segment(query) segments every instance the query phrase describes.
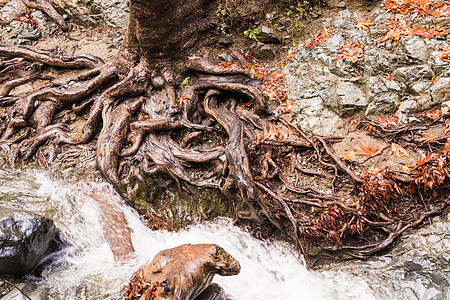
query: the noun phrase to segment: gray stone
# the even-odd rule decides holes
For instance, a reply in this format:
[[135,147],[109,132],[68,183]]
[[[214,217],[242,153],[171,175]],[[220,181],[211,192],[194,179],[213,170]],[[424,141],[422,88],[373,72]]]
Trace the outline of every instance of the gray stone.
[[218,57],[220,60],[227,62],[233,62],[234,60],[234,59],[231,55],[227,54],[219,54]]
[[343,43],[344,39],[343,35],[339,33],[335,33],[329,38],[317,47],[315,48],[318,49],[323,48],[328,51],[336,52],[339,47],[339,45]]
[[22,1],[18,0],[12,0],[0,9],[0,24],[4,25],[8,25],[11,21],[16,20],[18,16],[26,12],[28,8],[24,5]]
[[116,1],[102,0],[84,1],[82,0],[49,0],[59,12],[67,15],[70,20],[84,26],[101,24],[113,27],[125,27],[128,23],[129,12],[128,1],[124,0],[114,0]]
[[416,112],[418,108],[418,104],[416,100],[410,99],[412,100],[407,100],[401,103],[398,109],[398,112],[405,113],[412,113]]
[[407,39],[403,40],[403,43],[407,54],[414,59],[421,61],[426,61],[428,58],[428,53],[427,46],[423,38],[417,37],[408,37]]
[[408,123],[413,126],[418,126],[422,124],[421,120],[415,117],[409,117],[408,119]]
[[227,47],[231,46],[234,42],[228,37],[219,37],[217,40],[217,45],[221,47]]
[[362,90],[352,83],[343,81],[339,81],[336,83],[332,83],[326,88],[320,91],[320,95],[325,104],[325,106],[330,108],[334,112],[338,115],[342,117],[347,117],[355,114],[363,109],[367,106],[366,98],[363,94]]
[[391,92],[384,92],[386,93],[381,93],[373,95],[368,101],[369,103],[365,112],[368,115],[382,115],[390,113],[396,110],[398,105],[399,100],[399,96],[395,93]]
[[430,79],[433,77],[433,73],[431,69],[430,69],[428,65],[413,65],[415,66],[397,68],[392,74],[393,78],[408,85],[415,84],[417,81],[425,79]]
[[270,45],[263,44],[261,43],[257,43],[256,46],[251,49],[251,52],[253,56],[259,59],[265,60],[269,60],[274,58],[275,57],[275,53],[273,47]]
[[[292,99],[294,104],[292,112],[294,116],[302,115],[307,116],[321,115],[320,114],[325,108],[322,100],[320,97],[306,98],[301,98],[301,92],[297,92],[291,94],[289,98]],[[303,116],[300,117],[303,118]]]
[[338,3],[335,5],[337,8],[345,8],[346,6],[345,2],[342,1]]
[[[336,28],[344,28],[348,26],[349,24],[349,20],[352,16],[352,14],[349,10],[345,10],[338,13],[334,21],[333,22],[333,27]],[[329,28],[329,25],[328,26]]]
[[281,38],[280,34],[273,29],[268,27],[264,25],[263,25],[258,28],[259,32],[259,33],[257,37],[258,41],[259,41],[263,43],[281,43]]
[[442,114],[449,114],[450,112],[450,101],[446,101],[442,103],[441,106],[441,110]]
[[365,72],[369,75],[377,75],[383,73],[390,72],[392,67],[391,63],[390,52],[384,49],[376,49],[372,48],[365,51],[365,63],[364,61],[365,68]]
[[343,120],[338,116],[334,113],[326,109],[325,109],[317,116],[310,116],[301,120],[299,120],[299,124],[305,132],[318,135],[327,136],[334,134],[343,124]]
[[432,85],[432,82],[428,81],[429,80],[425,81],[421,80],[423,81],[419,81],[416,83],[411,87],[412,92],[417,95],[424,93],[426,93]]
[[357,30],[356,28],[351,30],[346,30],[342,32],[343,37],[347,39],[348,40],[362,44],[364,44],[366,40],[368,33],[368,32],[364,30],[363,31]]
[[432,98],[434,104],[438,104],[446,101],[450,99],[450,78],[448,77],[439,77],[434,83],[430,89]]
[[417,112],[419,109],[418,101],[411,99],[401,103],[395,115],[401,123],[407,124],[409,120],[408,117],[409,114]]
[[3,31],[3,36],[8,44],[19,45],[29,44],[33,41],[38,40],[41,36],[41,30],[35,27],[30,24],[21,22],[14,19],[10,24],[10,26],[6,27],[5,31]]

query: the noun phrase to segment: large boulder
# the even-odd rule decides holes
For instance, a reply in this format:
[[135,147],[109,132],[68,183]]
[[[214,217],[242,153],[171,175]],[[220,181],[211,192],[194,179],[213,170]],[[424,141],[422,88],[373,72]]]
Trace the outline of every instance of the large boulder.
[[225,276],[235,275],[240,272],[240,264],[220,246],[213,244],[198,244],[196,245],[187,244],[161,251],[153,258],[152,262],[136,273],[133,276],[127,290],[127,299],[154,299],[177,300],[189,300],[196,299],[211,300],[213,299],[220,300],[224,299],[224,294],[221,288],[215,285],[210,285],[214,275],[217,274]]
[[0,274],[4,274],[20,276],[24,275],[33,271],[52,250],[57,248],[60,243],[60,235],[52,220],[42,216],[29,212],[0,207]]

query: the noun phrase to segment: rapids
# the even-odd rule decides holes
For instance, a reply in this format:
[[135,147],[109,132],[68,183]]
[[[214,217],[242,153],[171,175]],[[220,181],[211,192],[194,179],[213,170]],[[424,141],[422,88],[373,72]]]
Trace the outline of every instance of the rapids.
[[[437,294],[429,286],[422,282],[411,284],[418,298],[410,297],[404,293],[403,277],[395,273],[376,271],[387,259],[382,257],[371,263],[349,263],[336,265],[320,272],[307,270],[301,260],[289,245],[272,241],[261,241],[252,237],[249,233],[231,224],[230,220],[223,219],[196,225],[176,233],[161,231],[152,231],[145,227],[134,210],[126,205],[124,201],[114,190],[111,185],[98,178],[72,178],[68,176],[57,176],[39,171],[0,170],[0,206],[19,208],[39,213],[53,219],[57,227],[63,231],[70,245],[59,253],[45,268],[40,278],[29,277],[24,280],[25,286],[36,286],[35,290],[30,292],[33,299],[63,299],[67,300],[90,299],[121,299],[121,289],[133,272],[153,258],[158,251],[187,243],[215,243],[223,247],[240,262],[242,269],[240,275],[228,277],[216,276],[214,280],[223,287],[231,299],[239,300],[292,299],[365,299],[437,299],[436,295],[445,297],[445,293]],[[132,231],[132,240],[136,255],[126,263],[115,262],[113,255],[101,228],[99,203],[94,196],[100,193],[118,209],[122,210]],[[19,293],[6,297],[0,294],[0,300],[22,299]]]

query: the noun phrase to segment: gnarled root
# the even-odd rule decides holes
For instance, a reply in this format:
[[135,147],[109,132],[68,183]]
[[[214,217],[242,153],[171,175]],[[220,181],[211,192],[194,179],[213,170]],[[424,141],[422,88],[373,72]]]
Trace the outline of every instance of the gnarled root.
[[[250,219],[269,223],[298,244],[301,252],[307,256],[305,242],[311,239],[324,240],[334,246],[323,246],[322,250],[342,253],[356,257],[366,257],[386,248],[404,231],[422,222],[431,210],[421,204],[414,209],[423,213],[409,214],[410,204],[405,204],[403,212],[385,210],[387,204],[383,202],[383,211],[377,211],[357,198],[366,181],[355,173],[334,153],[330,144],[340,139],[332,137],[308,136],[297,126],[283,118],[269,114],[265,99],[258,89],[259,81],[250,77],[247,71],[235,66],[230,67],[218,66],[201,59],[193,59],[187,63],[191,80],[189,86],[182,88],[177,85],[176,75],[171,69],[132,55],[123,55],[104,65],[98,60],[79,56],[65,62],[51,55],[24,47],[11,48],[0,46],[0,56],[5,50],[10,57],[19,56],[55,66],[90,67],[67,85],[50,84],[27,95],[0,98],[0,107],[7,107],[6,112],[0,111],[0,136],[7,148],[18,142],[14,155],[28,159],[48,144],[50,151],[48,157],[52,160],[57,146],[61,144],[77,145],[89,143],[97,137],[96,161],[98,169],[125,196],[148,193],[148,178],[162,174],[172,179],[180,189],[191,187],[218,189],[227,198],[241,200],[236,209],[236,219]],[[61,110],[71,109],[78,115],[84,112],[88,115],[81,132],[61,123]],[[329,195],[302,183],[304,176],[314,176],[333,191]],[[36,73],[22,79],[10,80],[0,91],[4,97],[16,86],[43,75]],[[2,76],[9,73],[16,62],[4,60],[0,66]],[[297,158],[304,153],[318,168],[304,167]],[[390,180],[413,184],[415,179],[388,174]],[[349,196],[340,191],[341,187],[358,189],[354,199],[348,201]],[[345,244],[356,239],[365,246]],[[432,205],[450,205],[441,199]],[[398,225],[394,232],[388,228]],[[251,105],[243,107],[251,99]]]

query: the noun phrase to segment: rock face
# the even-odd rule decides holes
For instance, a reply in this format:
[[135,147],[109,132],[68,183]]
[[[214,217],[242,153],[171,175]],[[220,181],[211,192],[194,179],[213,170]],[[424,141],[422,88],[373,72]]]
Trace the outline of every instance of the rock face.
[[[217,274],[224,276],[237,275],[240,271],[240,265],[235,259],[222,248],[214,244],[198,244],[196,245],[187,244],[161,251],[154,258],[151,263],[134,275],[129,287],[129,291],[134,291],[133,283],[142,281],[146,283],[146,290],[140,292],[143,294],[147,293],[147,299],[184,300],[198,299],[209,300],[217,300],[224,299],[224,294],[222,289],[216,285],[210,285],[214,275]],[[138,294],[128,293],[127,299],[140,299]],[[137,284],[142,286],[142,282]]]
[[[384,22],[393,16],[385,10],[377,8],[366,19],[374,24],[365,28],[358,27],[361,17],[347,10],[339,12],[336,17],[324,19],[323,27],[328,29],[326,36],[316,36],[316,43],[311,39],[291,50],[292,58],[286,65],[284,71],[289,91],[288,98],[294,103],[293,114],[300,126],[307,132],[322,135],[332,134],[343,123],[343,119],[363,111],[368,115],[378,115],[395,114],[401,122],[407,123],[412,118],[410,115],[438,106],[450,99],[450,64],[439,59],[439,50],[450,48],[448,35],[446,40],[433,38],[428,39],[416,36],[404,36],[399,39],[398,46],[388,42],[376,42],[389,30]],[[359,56],[342,57],[340,50],[350,51],[349,44],[360,49]],[[450,17],[443,17],[447,25],[450,21]],[[418,27],[424,24],[412,24]]]
[[124,0],[117,0],[113,1],[107,0],[81,1],[83,0],[69,0],[65,1],[59,0],[52,0],[50,1],[59,12],[68,16],[69,20],[84,26],[89,25],[105,25],[113,27],[123,27],[125,28],[128,23],[128,18],[129,12],[128,5],[128,1]]
[[0,274],[4,274],[20,276],[29,273],[38,266],[47,254],[59,244],[59,232],[52,220],[33,213],[9,209],[1,206],[0,211]]

